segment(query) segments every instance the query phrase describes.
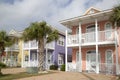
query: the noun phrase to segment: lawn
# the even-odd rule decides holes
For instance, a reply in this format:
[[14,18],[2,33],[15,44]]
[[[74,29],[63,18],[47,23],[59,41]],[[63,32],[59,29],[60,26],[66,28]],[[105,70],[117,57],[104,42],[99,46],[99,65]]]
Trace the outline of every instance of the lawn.
[[22,78],[34,76],[44,75],[54,73],[54,72],[43,73],[39,74],[41,73],[37,74],[39,73],[33,74],[31,74],[24,72],[20,73],[14,74],[4,74],[0,76],[0,80],[10,80]]

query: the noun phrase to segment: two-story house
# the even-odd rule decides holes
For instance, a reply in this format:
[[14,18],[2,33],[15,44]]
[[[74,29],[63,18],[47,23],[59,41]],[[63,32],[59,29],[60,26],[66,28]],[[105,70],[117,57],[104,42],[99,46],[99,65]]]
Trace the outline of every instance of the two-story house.
[[5,54],[6,55],[2,56],[2,62],[6,64],[8,66],[13,67],[20,66],[21,62],[20,64],[20,59],[17,58],[20,57],[19,50],[20,52],[19,45],[20,47],[19,38],[21,36],[19,32],[18,32],[13,29],[8,33],[9,37],[16,37],[16,39],[14,40],[16,40],[14,44],[12,46],[8,47],[5,48]]
[[[51,65],[55,65],[59,67],[59,69],[61,65],[65,64],[65,34],[61,32],[59,32],[59,39],[57,41],[53,41],[49,43],[46,44],[44,52],[45,54],[45,61],[44,61],[46,69],[49,70],[49,69]],[[33,67],[38,66],[38,44],[36,43],[39,43],[35,40],[31,41],[25,42],[23,40],[22,49],[22,67],[28,67],[35,66]],[[68,51],[69,55],[68,53],[69,58],[71,56],[71,52],[72,52],[70,48]]]
[[[66,54],[66,71],[88,72],[102,73],[111,74],[119,74],[120,72],[119,68],[120,60],[120,45],[119,41],[120,35],[118,34],[120,31],[120,30],[118,27],[116,30],[115,26],[113,26],[109,19],[110,15],[111,17],[112,9],[101,11],[95,8],[91,7],[83,15],[60,21],[61,24],[68,28],[72,30],[71,34],[67,34],[69,33],[66,29],[66,48],[65,46]],[[70,46],[72,49],[72,63],[67,62],[67,59],[68,49]]]

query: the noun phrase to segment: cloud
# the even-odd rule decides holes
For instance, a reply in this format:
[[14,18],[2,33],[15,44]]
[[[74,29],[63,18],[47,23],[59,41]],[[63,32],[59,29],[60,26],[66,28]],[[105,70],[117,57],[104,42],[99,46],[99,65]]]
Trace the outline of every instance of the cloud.
[[117,2],[116,0],[109,0],[109,4],[105,4],[108,3],[108,0],[76,0],[5,0],[0,2],[0,29],[4,29],[8,31],[13,28],[20,31],[27,27],[32,22],[45,20],[46,21],[53,26],[58,28],[63,31],[65,31],[66,28],[60,25],[59,22],[61,20],[73,17],[82,15],[85,11],[88,8],[92,6],[103,10],[106,9],[112,8]]

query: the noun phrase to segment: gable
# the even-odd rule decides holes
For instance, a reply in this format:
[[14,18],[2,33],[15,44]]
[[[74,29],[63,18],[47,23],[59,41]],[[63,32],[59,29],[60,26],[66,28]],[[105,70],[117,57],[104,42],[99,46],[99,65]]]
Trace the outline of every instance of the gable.
[[9,35],[12,35],[17,33],[13,28],[9,33]]
[[92,7],[90,8],[86,11],[84,15],[94,14],[95,13],[99,12],[101,11],[95,8]]

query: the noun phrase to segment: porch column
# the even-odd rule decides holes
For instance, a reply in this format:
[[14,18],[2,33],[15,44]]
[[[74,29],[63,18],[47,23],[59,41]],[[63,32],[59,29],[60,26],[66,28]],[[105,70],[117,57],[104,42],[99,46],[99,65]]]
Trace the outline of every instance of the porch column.
[[23,52],[24,48],[24,40],[22,43],[22,57],[21,55],[22,62],[22,66],[20,67],[24,67],[23,63],[24,65],[24,56]]
[[45,58],[46,64],[46,70],[48,70],[48,54],[47,56],[48,52],[47,46],[48,44],[46,42],[46,60]]
[[80,68],[79,72],[82,72],[82,62],[81,49],[81,40],[82,38],[81,34],[82,36],[81,29],[81,22],[79,22],[79,64]]
[[98,23],[96,18],[95,20],[95,30],[96,36],[95,34],[96,40],[96,72],[98,75],[99,71],[99,61],[98,58],[99,60],[98,55],[98,27],[97,29]]
[[30,61],[30,53],[31,43],[30,45],[31,41],[29,41],[29,47],[28,51],[29,59],[28,64],[29,62],[29,68],[31,66]]
[[116,54],[116,74],[118,75],[119,74],[119,70],[118,61],[118,46],[117,48],[118,44],[118,40],[119,42],[118,37],[117,30],[117,26],[115,24],[115,48],[116,52],[115,50]]
[[66,41],[65,50],[65,64],[66,62],[65,70],[68,71],[68,67],[67,60],[67,50],[68,52],[67,47],[67,29],[66,32],[66,39],[65,43]]

